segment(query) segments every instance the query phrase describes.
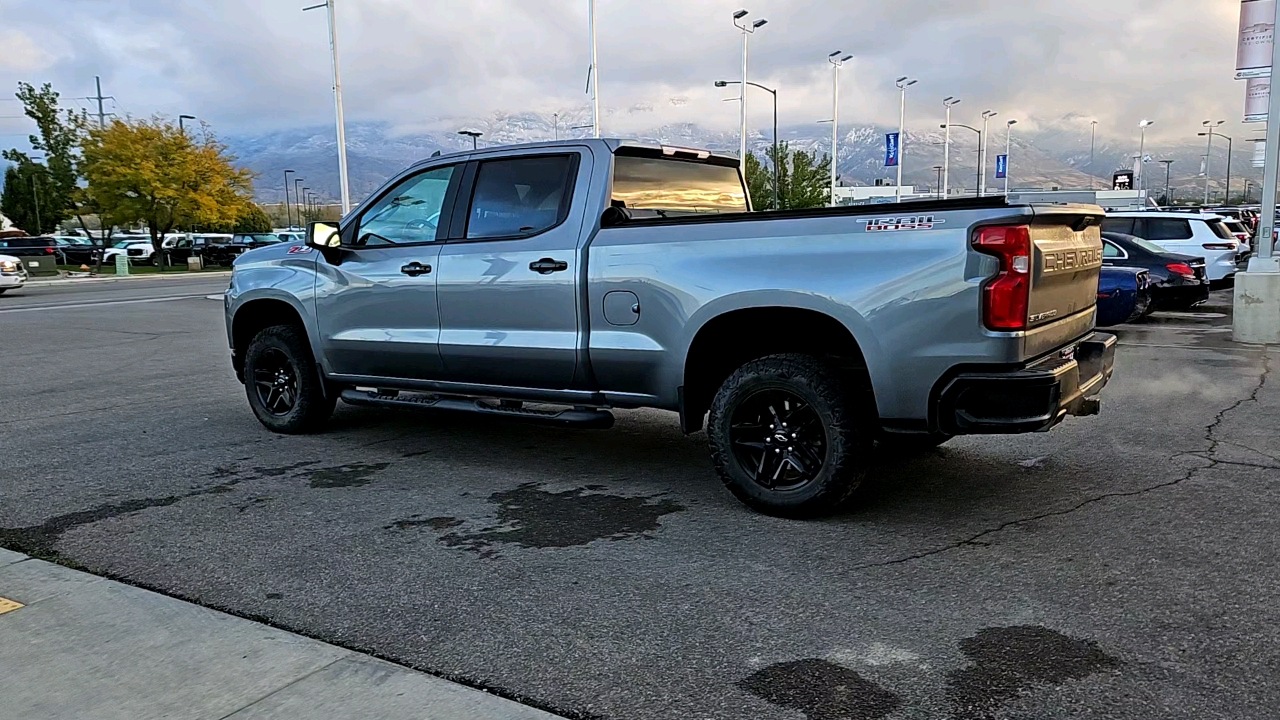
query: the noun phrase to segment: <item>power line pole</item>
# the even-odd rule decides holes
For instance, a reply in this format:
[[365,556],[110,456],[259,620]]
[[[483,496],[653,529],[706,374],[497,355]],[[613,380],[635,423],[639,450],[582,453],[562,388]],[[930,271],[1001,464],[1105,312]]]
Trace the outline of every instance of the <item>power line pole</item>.
[[115,113],[106,113],[104,109],[103,100],[115,100],[114,96],[103,96],[101,86],[100,76],[95,76],[95,80],[97,93],[96,96],[91,96],[84,99],[97,102],[98,111],[97,115],[100,130],[105,128],[105,118],[110,116],[113,117]]

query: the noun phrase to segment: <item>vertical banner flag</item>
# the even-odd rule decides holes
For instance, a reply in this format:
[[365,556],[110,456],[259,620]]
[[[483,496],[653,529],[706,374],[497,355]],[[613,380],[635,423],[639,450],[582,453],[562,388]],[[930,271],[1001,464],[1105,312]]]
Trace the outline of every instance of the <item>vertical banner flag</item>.
[[1267,77],[1251,78],[1246,81],[1246,94],[1244,123],[1267,122],[1269,109],[1271,79]]
[[1008,156],[1006,155],[1002,154],[996,156],[995,173],[995,179],[1003,179],[1007,177],[1007,166]]
[[886,133],[885,162],[885,167],[896,167],[899,163],[899,133]]
[[1242,0],[1239,28],[1236,80],[1270,76],[1275,27],[1275,18],[1276,0]]
[[1253,168],[1265,168],[1265,163],[1266,143],[1265,139],[1253,139],[1254,147],[1253,157],[1251,163]]

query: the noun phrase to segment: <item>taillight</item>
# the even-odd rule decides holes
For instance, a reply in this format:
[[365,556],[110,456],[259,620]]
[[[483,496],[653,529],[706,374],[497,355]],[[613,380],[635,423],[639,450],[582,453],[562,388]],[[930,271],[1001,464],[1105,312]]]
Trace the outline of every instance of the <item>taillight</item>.
[[55,251],[53,247],[46,247],[45,249],[44,247],[45,253],[50,255],[55,254]]
[[1235,250],[1237,246],[1235,243],[1206,243],[1201,246],[1208,250]]
[[1182,276],[1186,278],[1193,279],[1196,277],[1195,271],[1186,263],[1175,262],[1166,264],[1166,269],[1171,273]]
[[1029,226],[992,226],[979,229],[973,247],[979,252],[997,257],[1000,262],[999,272],[985,283],[982,290],[982,309],[984,325],[991,330],[1021,330],[1027,327],[1028,306],[1031,280],[1031,246]]

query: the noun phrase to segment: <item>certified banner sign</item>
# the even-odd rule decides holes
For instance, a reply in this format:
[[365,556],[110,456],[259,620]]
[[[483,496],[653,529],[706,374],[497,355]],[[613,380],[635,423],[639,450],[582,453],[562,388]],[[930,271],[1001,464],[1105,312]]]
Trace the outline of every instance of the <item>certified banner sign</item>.
[[884,167],[896,167],[899,163],[899,155],[900,149],[899,140],[900,138],[899,133],[886,133],[885,160]]
[[1246,84],[1246,95],[1244,117],[1244,123],[1267,122],[1269,109],[1271,79],[1267,77],[1249,79]]
[[1242,0],[1241,7],[1237,59],[1236,80],[1270,76],[1275,27],[1276,0]]
[[1002,154],[996,156],[995,173],[995,177],[998,179],[1003,179],[1007,177],[1008,166],[1007,161],[1009,156]]

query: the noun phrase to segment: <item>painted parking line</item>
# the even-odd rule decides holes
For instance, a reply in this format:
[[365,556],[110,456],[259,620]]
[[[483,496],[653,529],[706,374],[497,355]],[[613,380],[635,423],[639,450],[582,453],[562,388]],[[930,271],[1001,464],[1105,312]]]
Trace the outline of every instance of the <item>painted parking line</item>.
[[0,314],[32,312],[52,310],[95,308],[109,306],[165,302],[192,299],[201,299],[209,297],[204,295],[182,295],[156,298],[93,302],[47,305],[4,309],[0,309]]

